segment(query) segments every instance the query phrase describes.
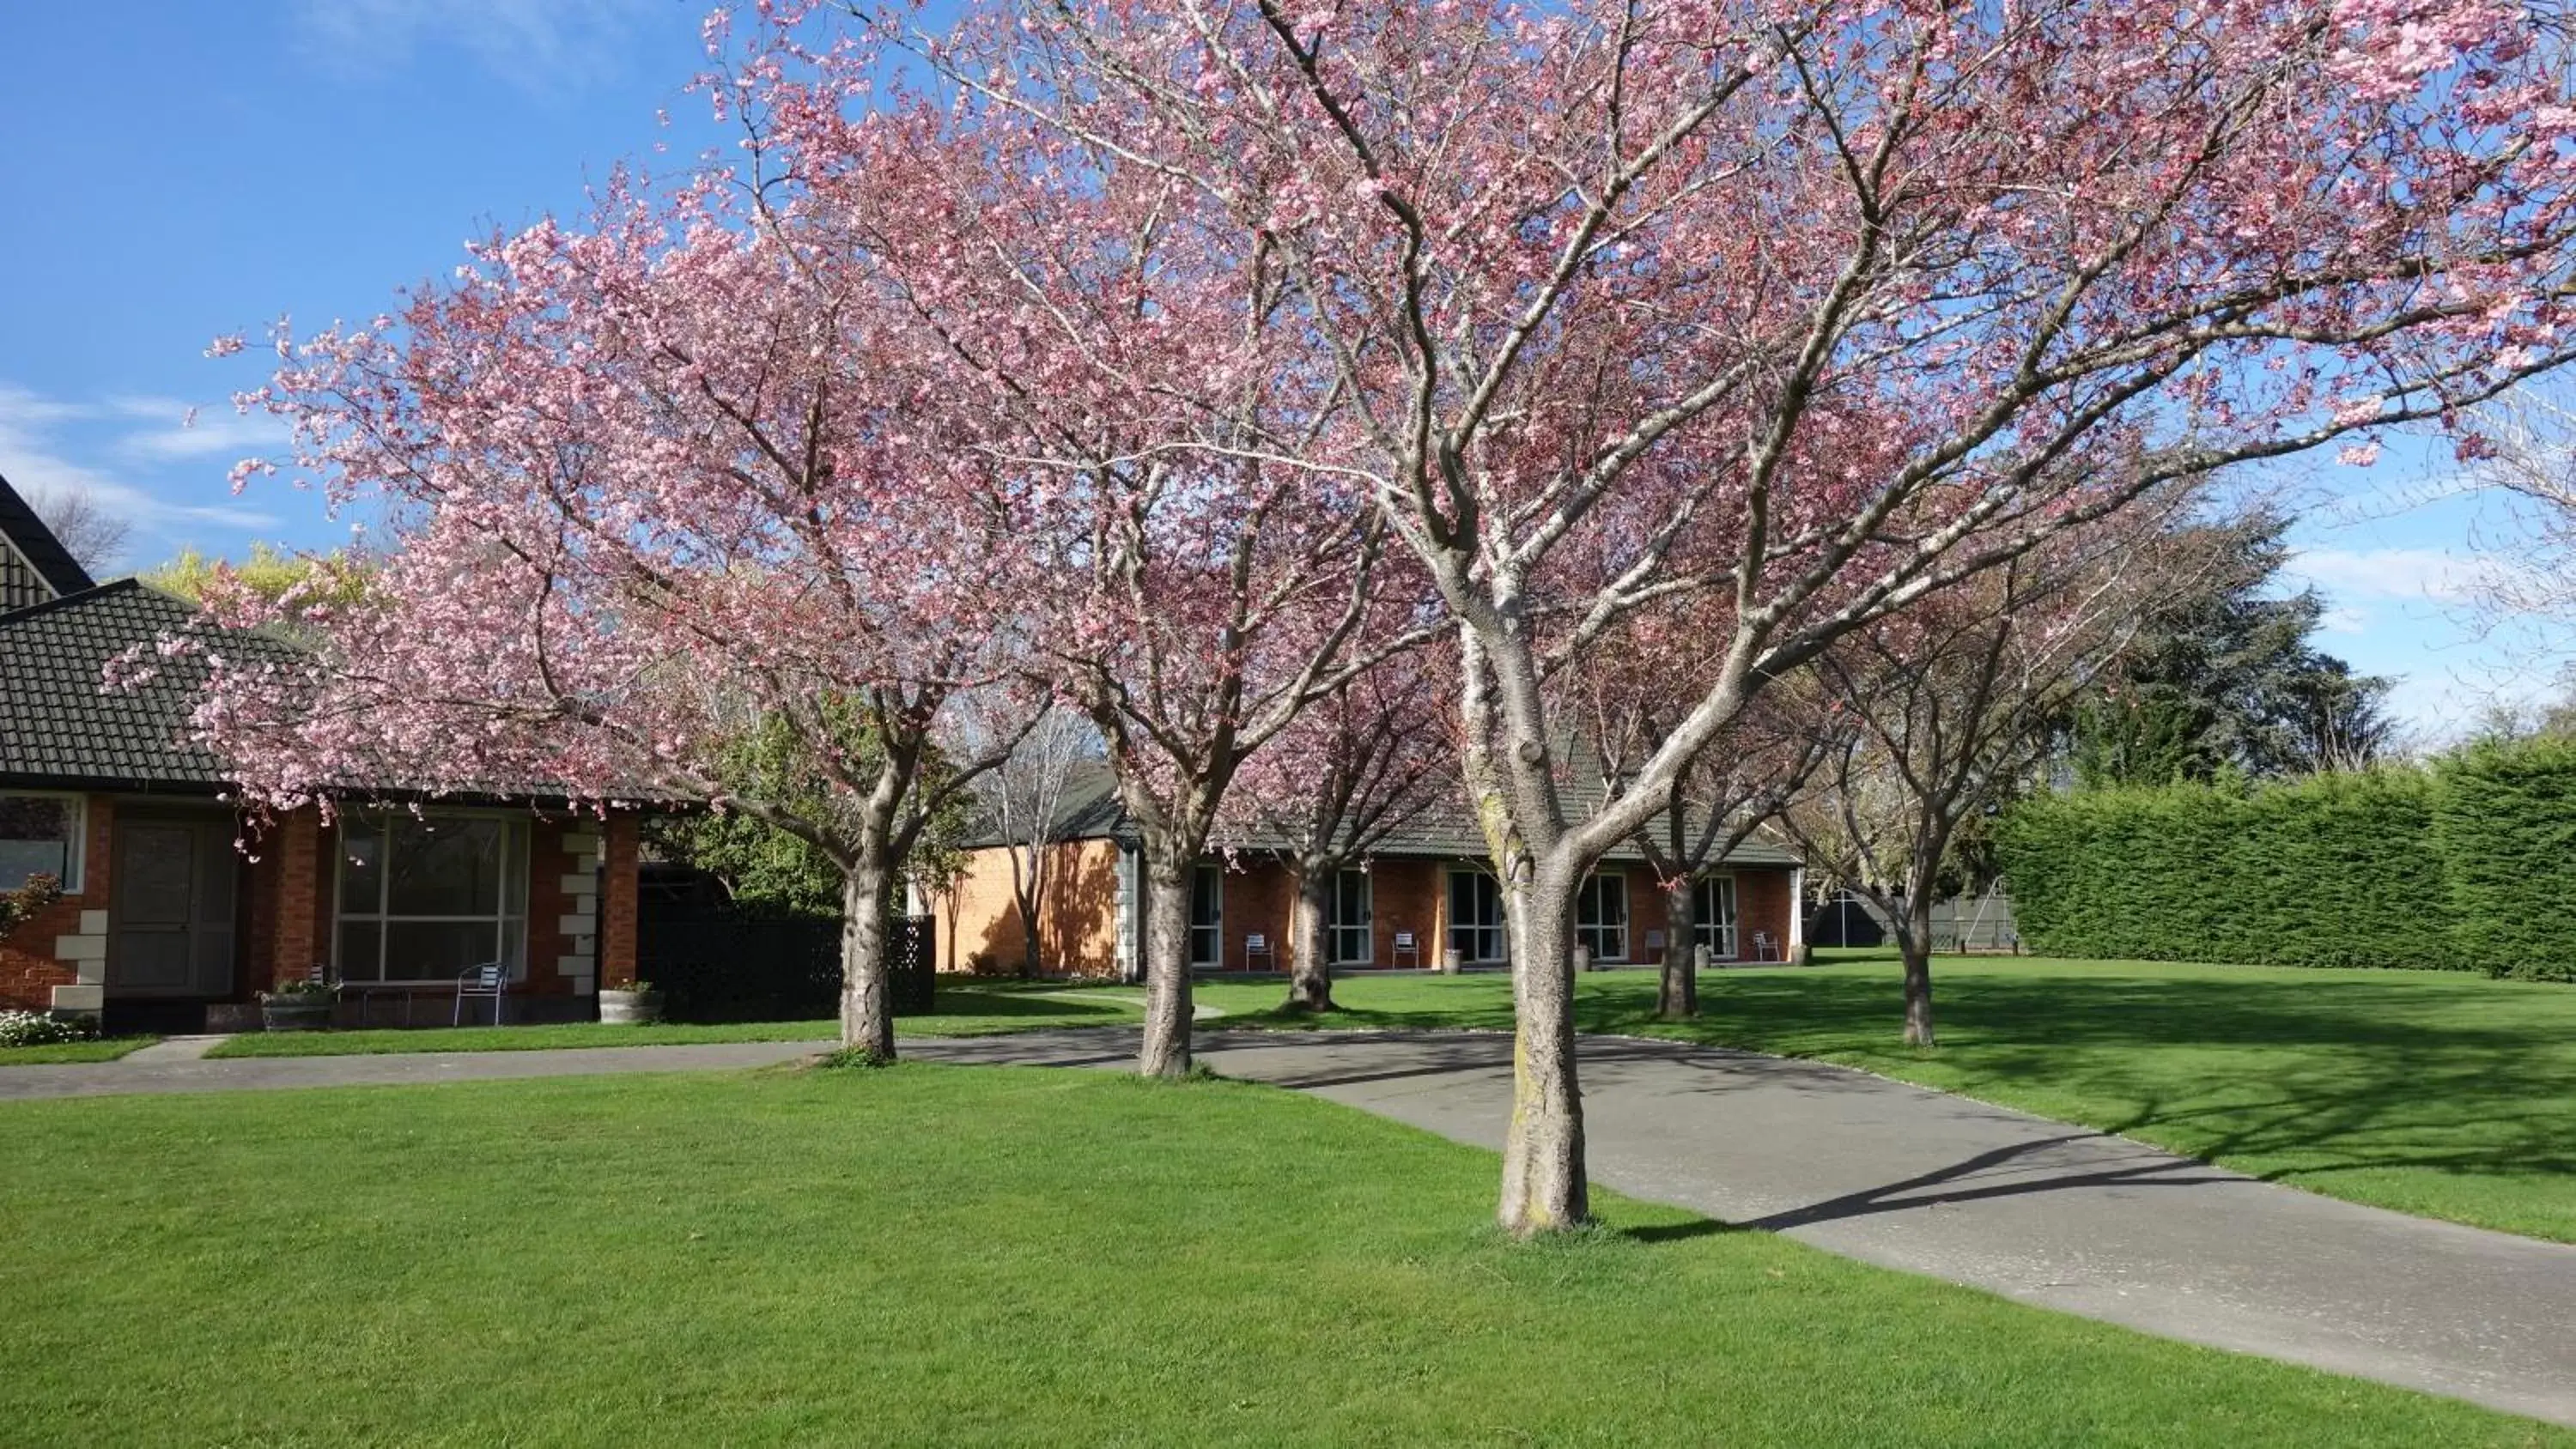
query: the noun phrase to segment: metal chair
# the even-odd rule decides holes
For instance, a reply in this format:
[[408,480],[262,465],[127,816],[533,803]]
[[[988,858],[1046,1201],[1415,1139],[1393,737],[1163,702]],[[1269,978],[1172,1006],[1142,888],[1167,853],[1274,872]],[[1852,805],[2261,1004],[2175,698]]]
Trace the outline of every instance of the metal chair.
[[495,961],[467,968],[458,978],[453,1025],[461,1025],[466,1002],[470,998],[490,998],[494,1003],[493,1025],[502,1025],[503,1009],[509,983],[506,964]]
[[1755,931],[1753,935],[1754,955],[1753,959],[1758,962],[1765,962],[1782,960],[1778,946],[1773,936],[1768,931]]

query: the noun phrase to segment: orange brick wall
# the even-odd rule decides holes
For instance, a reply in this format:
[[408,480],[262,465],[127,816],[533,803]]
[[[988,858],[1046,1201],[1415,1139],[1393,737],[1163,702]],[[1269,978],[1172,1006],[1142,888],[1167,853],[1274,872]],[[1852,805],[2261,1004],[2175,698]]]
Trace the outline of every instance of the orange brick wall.
[[[1083,976],[1112,976],[1118,972],[1118,847],[1113,840],[1095,839],[1056,845],[1040,914],[1042,962],[1050,972]],[[966,870],[949,888],[931,893],[930,904],[937,923],[937,966],[941,971],[985,971],[1015,975],[1025,969],[1025,934],[1012,884],[1010,850],[998,847],[967,852]]]

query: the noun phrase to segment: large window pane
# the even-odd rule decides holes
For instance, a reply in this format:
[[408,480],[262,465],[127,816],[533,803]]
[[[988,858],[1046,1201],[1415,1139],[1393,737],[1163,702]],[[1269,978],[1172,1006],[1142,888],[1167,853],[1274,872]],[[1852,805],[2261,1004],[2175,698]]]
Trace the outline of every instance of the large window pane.
[[1364,870],[1345,870],[1338,873],[1333,896],[1328,947],[1332,961],[1338,964],[1367,964],[1373,959],[1371,876]]
[[1697,944],[1708,948],[1716,959],[1736,958],[1736,903],[1735,880],[1730,876],[1703,877],[1694,887],[1694,932]]
[[492,816],[397,815],[346,819],[340,834],[338,951],[341,972],[349,980],[428,981],[451,979],[468,968],[499,959],[518,977],[525,972],[528,850],[526,821]]
[[1459,952],[1466,961],[1483,963],[1507,959],[1507,936],[1499,882],[1482,871],[1460,870],[1451,872],[1448,948]]
[[396,815],[393,822],[386,901],[387,916],[498,916],[501,909],[501,883],[507,831],[498,819],[418,819]]
[[378,915],[382,911],[384,836],[378,822],[362,817],[343,817],[339,828],[339,897],[344,914]]
[[1223,872],[1220,866],[1201,865],[1193,873],[1190,912],[1190,964],[1197,966],[1221,965],[1223,956]]
[[375,920],[352,920],[344,917],[338,925],[338,973],[343,980],[365,982],[385,979],[382,969],[382,923]]
[[75,867],[81,810],[76,799],[48,796],[0,795],[0,890],[16,890],[37,874],[52,875],[69,890],[80,886]]
[[1625,961],[1628,956],[1628,907],[1625,875],[1618,873],[1599,873],[1585,882],[1577,895],[1577,939],[1596,961]]
[[454,978],[467,968],[498,960],[501,954],[495,921],[422,921],[392,920],[384,925],[387,980]]

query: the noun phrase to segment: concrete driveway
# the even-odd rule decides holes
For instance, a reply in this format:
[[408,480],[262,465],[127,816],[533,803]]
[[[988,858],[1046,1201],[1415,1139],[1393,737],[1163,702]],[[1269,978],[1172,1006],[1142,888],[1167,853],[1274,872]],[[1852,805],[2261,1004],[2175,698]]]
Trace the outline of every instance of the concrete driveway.
[[[1778,1231],[1826,1250],[2166,1336],[2326,1368],[2576,1426],[2576,1248],[2419,1219],[2278,1187],[2110,1136],[1841,1068],[1660,1042],[1586,1037],[1582,1050],[1590,1170],[1596,1183],[1742,1225]],[[1508,1037],[1458,1033],[1203,1033],[1200,1054],[1219,1073],[1304,1091],[1479,1146],[1500,1147],[1510,1094]],[[749,1043],[469,1054],[121,1063],[0,1069],[0,1099],[105,1093],[218,1091],[748,1067],[810,1055],[826,1043]],[[1099,1028],[968,1039],[903,1039],[907,1057],[942,1062],[1122,1068],[1133,1060],[1134,1028]]]

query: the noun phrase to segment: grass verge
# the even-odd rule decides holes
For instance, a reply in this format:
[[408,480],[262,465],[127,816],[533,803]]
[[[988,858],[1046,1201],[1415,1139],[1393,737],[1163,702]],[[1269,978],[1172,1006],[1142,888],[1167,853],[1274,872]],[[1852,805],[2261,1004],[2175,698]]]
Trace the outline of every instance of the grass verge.
[[[493,1051],[832,1039],[840,1033],[837,1021],[827,1020],[708,1024],[665,1023],[648,1025],[581,1023],[525,1026],[354,1030],[243,1034],[218,1045],[208,1056],[222,1058]],[[1053,994],[1067,988],[994,985],[940,989],[934,1014],[897,1019],[899,1036],[963,1036],[1073,1026],[1129,1024],[1139,1020],[1139,1012],[1112,999],[1078,1000]]]
[[0,1047],[0,1066],[31,1064],[92,1063],[116,1060],[158,1040],[155,1036],[140,1035],[30,1046]]
[[488,1444],[1725,1442],[1736,1445],[2563,1445],[2576,1436],[2444,1400],[2160,1340],[1835,1258],[1792,1242],[1601,1194],[1608,1230],[1544,1247],[1513,1246],[1487,1233],[1495,1158],[1317,1100],[1229,1082],[1159,1084],[1103,1073],[909,1066],[883,1071],[672,1075],[218,1096],[93,1098],[0,1107],[0,1214],[19,1250],[0,1255],[0,1418],[14,1443]]

